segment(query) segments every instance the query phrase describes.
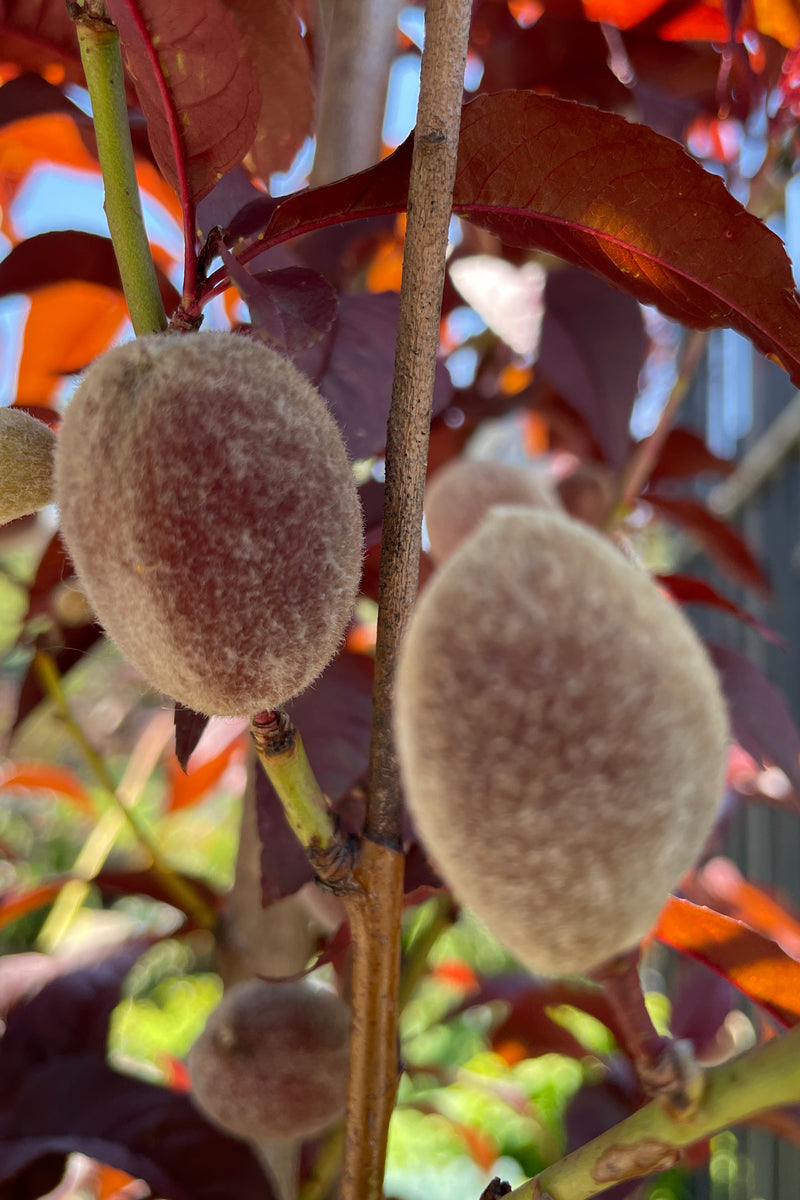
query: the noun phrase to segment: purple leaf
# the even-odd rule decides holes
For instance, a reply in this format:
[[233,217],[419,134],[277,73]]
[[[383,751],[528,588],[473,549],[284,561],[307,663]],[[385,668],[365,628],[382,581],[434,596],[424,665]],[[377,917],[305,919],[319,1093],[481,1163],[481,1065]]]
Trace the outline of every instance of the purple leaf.
[[233,282],[249,309],[254,331],[269,346],[287,357],[302,370],[304,356],[321,343],[324,351],[321,367],[325,364],[336,325],[338,302],[335,291],[323,276],[306,268],[294,267],[252,275],[242,267],[224,246],[220,246],[220,254]]
[[549,273],[545,287],[543,317],[536,368],[584,421],[607,463],[616,470],[621,469],[629,456],[630,442],[629,426],[631,413],[638,390],[638,379],[647,354],[648,342],[640,307],[632,297],[611,287],[598,277],[575,268],[568,268]]
[[30,117],[47,113],[62,112],[76,118],[85,116],[81,110],[58,88],[49,83],[38,74],[26,73],[16,77],[0,87],[0,127]]
[[4,1080],[0,1095],[0,1110],[16,1105],[15,1094],[35,1067],[51,1058],[78,1054],[95,1056],[102,1061],[105,1057],[110,1016],[119,1001],[121,986],[131,967],[149,944],[142,939],[117,949],[101,961],[78,968],[66,961],[63,972],[29,998],[21,998],[8,1015],[6,1028],[0,1043],[0,1077]]
[[[340,297],[339,318],[329,360],[319,388],[341,428],[350,458],[364,458],[379,452],[385,444],[387,422],[391,400],[399,307],[399,294],[389,292]],[[434,414],[446,407],[450,400],[451,388],[446,370],[440,362],[437,367],[434,397]]]
[[302,846],[287,821],[280,801],[265,772],[258,763],[256,771],[255,788],[256,815],[259,839],[261,846],[261,903],[264,909],[279,900],[293,894],[315,877]]
[[701,1055],[713,1047],[719,1030],[733,1005],[735,992],[731,983],[708,967],[684,955],[678,955],[677,960],[678,984],[672,1007],[670,1030],[672,1036],[678,1039],[690,1039],[697,1055]]
[[800,735],[783,697],[749,658],[734,649],[710,643],[707,648],[720,677],[722,688],[727,700],[734,734],[744,749],[764,765],[776,765],[787,775],[796,793],[800,794],[800,767],[797,760],[800,755]]
[[175,737],[175,753],[182,770],[186,772],[189,760],[197,746],[210,718],[206,715],[197,713],[180,703],[176,701],[174,711]]
[[41,1161],[77,1151],[148,1182],[153,1194],[172,1200],[230,1200],[231,1195],[246,1196],[251,1200],[272,1200],[273,1192],[248,1146],[218,1132],[201,1117],[187,1095],[119,1074],[97,1057],[73,1055],[46,1062],[28,1074],[14,1108],[0,1117],[0,1193],[12,1196]]

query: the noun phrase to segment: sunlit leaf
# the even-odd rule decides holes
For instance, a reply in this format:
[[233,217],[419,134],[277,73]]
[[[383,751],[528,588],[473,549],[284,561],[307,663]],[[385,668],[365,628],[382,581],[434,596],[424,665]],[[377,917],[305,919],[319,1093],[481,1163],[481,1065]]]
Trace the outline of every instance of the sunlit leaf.
[[54,792],[71,799],[85,812],[93,812],[94,806],[90,794],[74,773],[63,767],[43,762],[10,762],[0,768],[0,790],[23,788],[39,791]]
[[662,942],[704,963],[727,978],[744,994],[761,1005],[782,1024],[790,1027],[800,1021],[800,962],[790,957],[774,942],[749,928],[745,924],[684,899],[670,897],[661,913],[653,934]]
[[[543,249],[604,276],[609,282],[687,325],[702,328],[732,326],[747,336],[765,353],[771,355],[800,383],[800,312],[789,260],[779,239],[729,194],[721,181],[694,162],[677,143],[613,114],[518,90],[480,97],[463,108],[454,211],[513,245]],[[258,200],[249,203],[231,223],[232,238],[260,238],[243,257],[310,230],[368,215],[395,212],[405,207],[411,148],[410,141],[382,163],[332,185],[293,195],[275,209]]]
[[190,197],[196,201],[208,193],[220,177],[240,162],[253,142],[262,103],[255,71],[245,52],[243,36],[233,16],[219,0],[172,0],[167,6],[154,0],[108,0],[108,11],[120,31],[123,52],[147,121],[151,144],[158,165],[178,194],[182,194],[181,179],[185,179]]

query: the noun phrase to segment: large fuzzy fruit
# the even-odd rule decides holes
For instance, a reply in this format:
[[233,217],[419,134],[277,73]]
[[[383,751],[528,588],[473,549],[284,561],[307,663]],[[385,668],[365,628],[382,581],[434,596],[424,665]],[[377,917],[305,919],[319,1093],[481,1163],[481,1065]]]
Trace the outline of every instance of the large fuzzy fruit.
[[634,946],[652,925],[665,898],[702,849],[722,790],[728,739],[726,712],[715,674],[698,638],[676,607],[663,598],[645,572],[630,564],[601,535],[561,513],[497,507],[434,576],[421,597],[404,643],[396,683],[396,735],[407,798],[421,838],[457,898],[471,908],[526,966],[544,974],[580,973]]
[[0,524],[39,510],[52,500],[53,453],[56,439],[52,431],[47,425],[20,409],[8,406],[0,408]]
[[333,1124],[344,1113],[349,1065],[349,1009],[334,993],[297,983],[269,983],[258,979],[231,986],[211,1015],[204,1030],[191,1049],[188,1062],[194,1100],[207,1117],[224,1130],[254,1140],[312,1136]]
[[155,687],[197,711],[220,715],[249,715],[285,702],[312,682],[336,652],[353,608],[361,568],[362,534],[359,500],[339,430],[320,395],[290,363],[262,344],[240,335],[215,333],[150,335],[109,351],[92,365],[69,405],[59,440],[55,480],[63,534],[83,587],[102,624],[123,653]]
[[431,556],[437,564],[447,558],[477,526],[492,506],[515,504],[558,509],[560,505],[555,489],[543,473],[498,461],[474,460],[458,456],[440,468],[431,478],[426,488],[424,509]]

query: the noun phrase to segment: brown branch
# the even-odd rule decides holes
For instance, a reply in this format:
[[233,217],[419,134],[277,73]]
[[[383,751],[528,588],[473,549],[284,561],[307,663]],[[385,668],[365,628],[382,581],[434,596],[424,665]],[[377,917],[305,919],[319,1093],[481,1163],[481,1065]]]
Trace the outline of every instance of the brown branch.
[[402,913],[404,856],[399,852],[364,839],[358,864],[353,873],[354,890],[343,895],[352,938],[352,1014],[350,1068],[340,1200],[381,1200],[389,1120],[393,1109],[398,1078],[397,1021],[400,958],[399,933]]
[[386,484],[382,539],[369,802],[365,836],[389,846],[399,847],[401,800],[391,729],[392,686],[398,650],[416,596],[421,538],[422,507],[447,244],[458,143],[470,8],[469,0],[430,0],[426,12],[426,41],[421,70],[421,86],[408,198],[408,213],[393,391],[386,445]]
[[403,869],[401,846],[401,793],[391,731],[392,686],[398,649],[416,596],[421,538],[422,504],[448,236],[459,135],[463,81],[471,7],[470,0],[430,0],[426,12],[426,37],[408,203],[408,216],[393,392],[387,433],[386,474],[368,810],[360,859],[354,871],[355,889],[344,897],[350,921],[353,948],[352,1043],[343,1169],[340,1200],[380,1200],[388,1130],[397,1081],[397,1021]]

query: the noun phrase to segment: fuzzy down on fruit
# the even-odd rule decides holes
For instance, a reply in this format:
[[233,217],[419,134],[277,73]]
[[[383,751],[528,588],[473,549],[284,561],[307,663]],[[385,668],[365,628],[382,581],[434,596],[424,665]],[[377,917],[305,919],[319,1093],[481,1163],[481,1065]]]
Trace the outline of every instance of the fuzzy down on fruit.
[[334,993],[299,983],[272,983],[251,979],[229,988],[189,1053],[188,1066],[194,1100],[205,1115],[219,1127],[237,1136],[256,1140],[292,1137],[309,1137],[331,1126],[344,1112],[349,1066],[349,1009]]
[[500,461],[472,460],[457,456],[433,474],[426,488],[424,509],[431,556],[438,564],[448,557],[477,526],[493,505],[524,505],[556,509],[561,507],[555,488],[542,472],[523,468]]
[[633,947],[652,925],[666,897],[701,851],[722,793],[728,741],[726,710],[714,671],[698,637],[676,607],[659,594],[651,579],[590,528],[556,512],[497,507],[434,576],[419,600],[403,646],[396,684],[396,737],[407,799],[422,841],[453,891],[530,970],[547,974],[581,973]]
[[287,360],[255,340],[225,332],[150,335],[109,351],[92,365],[67,408],[56,456],[55,482],[63,535],[83,587],[103,626],[128,660],[157,688],[197,711],[214,715],[247,715],[279,705],[309,686],[336,653],[353,608],[361,570],[362,526],[358,496],[339,430],[320,395]]
[[53,456],[56,439],[54,433],[47,425],[20,409],[8,406],[0,408],[0,524],[36,512],[52,501]]

